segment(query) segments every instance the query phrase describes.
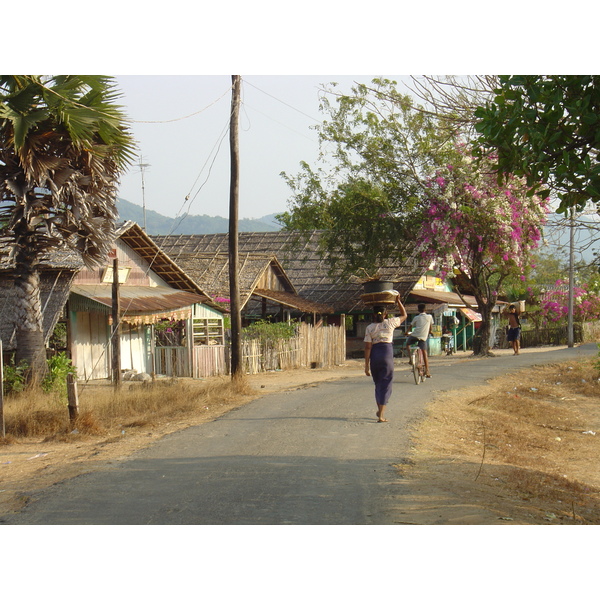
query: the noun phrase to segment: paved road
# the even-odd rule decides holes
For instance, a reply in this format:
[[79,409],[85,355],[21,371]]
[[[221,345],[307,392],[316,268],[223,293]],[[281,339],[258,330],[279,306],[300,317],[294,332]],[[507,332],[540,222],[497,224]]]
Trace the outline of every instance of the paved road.
[[479,384],[492,377],[526,366],[570,360],[598,353],[595,343],[576,348],[483,359],[442,361],[434,363],[434,378],[416,387],[406,364],[398,362],[392,398],[386,414],[390,423],[376,423],[372,379],[356,376],[290,392],[268,395],[211,422],[165,437],[153,446],[99,472],[90,473],[59,484],[33,497],[34,501],[19,514],[8,519],[8,524],[391,524],[401,521],[402,494],[393,465],[409,456],[408,423],[418,419],[434,392]]

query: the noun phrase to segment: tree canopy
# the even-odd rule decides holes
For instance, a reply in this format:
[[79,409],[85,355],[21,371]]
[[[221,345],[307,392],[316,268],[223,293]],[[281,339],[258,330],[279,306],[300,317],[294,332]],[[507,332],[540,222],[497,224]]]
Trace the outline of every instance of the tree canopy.
[[[324,250],[333,269],[348,275],[375,275],[379,263],[390,258],[402,261],[413,256],[424,268],[433,263],[444,280],[457,276],[457,287],[467,294],[474,295],[483,320],[481,352],[487,353],[492,310],[503,282],[508,276],[522,276],[529,269],[531,252],[538,244],[547,204],[546,199],[535,194],[525,179],[508,174],[499,182],[493,163],[486,156],[476,161],[458,134],[461,120],[454,120],[448,128],[449,111],[434,112],[415,106],[411,98],[398,93],[390,80],[374,80],[373,86],[356,86],[350,95],[339,95],[335,106],[325,99],[322,107],[328,117],[319,128],[323,162],[328,156],[333,163],[327,168],[314,169],[304,162],[301,175],[286,178],[294,193],[289,212],[280,217],[286,228],[298,230],[323,229]],[[465,108],[463,121],[470,122]]]
[[290,210],[278,218],[286,228],[296,230],[324,230],[322,240],[332,268],[343,274],[373,273],[381,261],[399,255],[410,256],[414,250],[414,231],[417,226],[415,221],[423,195],[425,180],[453,149],[436,125],[432,116],[415,109],[411,97],[398,92],[393,81],[376,78],[371,86],[356,85],[350,95],[338,94],[335,84],[325,90],[321,103],[321,109],[327,117],[318,128],[321,152],[320,159],[322,166],[315,168],[303,162],[301,174],[294,176],[283,173],[294,195],[289,202]]
[[115,240],[116,198],[120,174],[133,158],[134,141],[128,130],[124,113],[115,102],[119,96],[113,79],[108,77],[67,75],[62,76],[0,75],[0,233],[10,245],[14,262],[14,294],[13,319],[17,351],[15,360],[27,362],[32,377],[38,379],[46,369],[40,293],[39,260],[51,250],[64,246],[76,251],[90,267],[104,262]]
[[421,227],[418,233],[419,247],[423,259],[435,262],[442,279],[457,279],[456,290],[475,296],[478,311],[482,317],[482,354],[487,352],[490,333],[491,315],[505,280],[510,277],[523,277],[532,267],[532,256],[542,237],[541,229],[547,209],[547,200],[529,194],[529,187],[524,180],[512,177],[500,185],[492,170],[480,162],[476,162],[468,152],[458,153],[454,162],[443,167],[429,180],[427,198]]
[[0,225],[4,234],[13,237],[19,242],[26,238],[28,246],[38,254],[63,244],[73,248],[91,265],[103,259],[112,241],[112,229],[117,216],[115,204],[119,175],[133,159],[134,141],[129,133],[121,107],[116,104],[119,94],[112,78],[100,76],[16,76],[0,76]]
[[570,207],[583,208],[588,200],[600,203],[600,166],[598,159],[600,144],[600,76],[588,75],[524,75],[520,76],[500,76],[494,99],[476,110],[475,115],[478,120],[475,126],[480,135],[476,143],[480,156],[491,151],[497,156],[496,164],[500,176],[509,173],[526,177],[529,185],[538,190],[542,184],[557,192],[561,202],[558,212],[564,212]]

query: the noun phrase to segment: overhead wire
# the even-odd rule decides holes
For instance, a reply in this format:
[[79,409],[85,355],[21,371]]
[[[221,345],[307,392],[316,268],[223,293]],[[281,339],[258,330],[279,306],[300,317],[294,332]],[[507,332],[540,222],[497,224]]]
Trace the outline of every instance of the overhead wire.
[[[229,122],[222,131],[216,143],[191,187],[167,235],[171,235],[189,214],[192,204],[209,179],[215,162],[226,134],[229,128]],[[233,84],[221,96],[200,110],[185,116],[161,121],[146,121],[130,119],[126,119],[127,122],[143,124],[152,124],[171,123],[187,119],[200,114],[221,100],[232,88]],[[277,101],[318,123],[318,120],[247,81],[245,83]],[[205,168],[216,146],[216,151],[210,164],[209,170],[205,180],[190,200],[190,196]],[[107,350],[108,346],[112,341],[117,328],[114,328],[99,358],[93,366],[89,376],[85,380],[85,384],[89,381],[98,364]],[[62,96],[50,88],[44,86],[48,91],[77,106],[83,106],[72,99]],[[248,107],[284,127],[293,130],[257,109],[244,103],[244,107]],[[144,274],[148,275],[160,251],[159,247],[154,257],[148,264]],[[177,219],[188,203],[187,211],[178,222]],[[121,324],[128,308],[125,308],[119,322]],[[100,114],[105,115],[102,111],[95,109]],[[130,299],[130,304],[134,299]],[[181,254],[183,247],[179,253]]]
[[171,123],[181,121],[195,116],[202,113],[212,106],[219,102],[224,96],[230,92],[233,86],[230,86],[224,93],[211,103],[198,111],[185,116],[167,120],[136,120],[130,119],[129,122],[141,124],[160,124]]
[[256,89],[262,93],[272,98],[290,108],[312,120],[318,123],[322,123],[319,120],[289,104],[256,86],[248,81],[245,81],[246,84]]
[[[200,172],[186,196],[182,205],[172,223],[169,232],[165,235],[170,235],[174,233],[188,215],[194,200],[207,182],[211,172],[212,168],[217,157],[223,140],[229,128],[229,123],[227,123],[208,156]],[[108,348],[112,341],[116,332],[120,327],[123,321],[128,308],[134,300],[131,298],[127,306],[123,309],[118,323],[118,327],[113,328],[106,342],[100,355],[91,370],[90,377],[85,379],[85,383],[88,383],[91,377],[100,362],[108,352]],[[190,196],[192,191],[210,159],[211,154],[215,151],[216,150],[208,172],[207,178],[190,201]],[[162,251],[159,246],[151,261],[150,259],[144,274],[147,276],[151,270],[153,265],[159,254]],[[178,218],[189,201],[188,209],[181,219]],[[171,259],[174,263],[179,256]],[[223,97],[222,95],[219,100]]]
[[[170,123],[185,120],[202,113],[222,99],[227,94],[231,91],[232,87],[231,86],[225,90],[224,93],[212,102],[203,108],[190,114],[184,116],[166,120],[137,120],[126,117],[122,120],[125,122],[143,124],[157,124]],[[100,110],[97,108],[85,105],[73,99],[65,96],[43,83],[37,82],[30,76],[24,76],[34,83],[38,84],[44,89],[62,100],[71,104],[74,106],[95,112],[102,116],[111,118],[114,116]]]

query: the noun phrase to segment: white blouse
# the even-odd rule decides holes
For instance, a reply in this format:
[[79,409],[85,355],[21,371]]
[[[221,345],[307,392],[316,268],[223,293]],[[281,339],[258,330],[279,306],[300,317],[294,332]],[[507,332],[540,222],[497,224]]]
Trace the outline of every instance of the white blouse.
[[383,342],[386,343],[391,343],[393,340],[394,329],[402,325],[403,319],[399,317],[390,317],[379,323],[372,323],[366,327],[364,342],[369,342],[374,344]]

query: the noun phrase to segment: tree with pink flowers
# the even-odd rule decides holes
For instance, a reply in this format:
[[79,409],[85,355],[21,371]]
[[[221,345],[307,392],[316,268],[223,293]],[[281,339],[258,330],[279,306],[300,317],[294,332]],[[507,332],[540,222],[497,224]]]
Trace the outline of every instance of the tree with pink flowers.
[[531,267],[532,254],[541,240],[541,230],[547,211],[547,199],[533,195],[524,180],[512,176],[501,186],[493,170],[480,161],[476,163],[468,153],[459,152],[454,162],[441,169],[427,182],[428,189],[419,237],[421,257],[434,262],[442,279],[454,279],[460,292],[474,296],[477,302],[472,308],[481,314],[482,320],[480,329],[481,341],[479,353],[489,354],[492,312],[505,279],[511,275],[525,279]]
[[[528,286],[526,293],[525,300],[531,307],[528,311],[529,318],[535,323],[536,327],[543,327],[561,325],[567,325],[568,311],[568,281],[558,280],[551,286]],[[574,304],[573,316],[575,322],[582,323],[600,320],[600,297],[596,281],[574,286],[573,290]]]

